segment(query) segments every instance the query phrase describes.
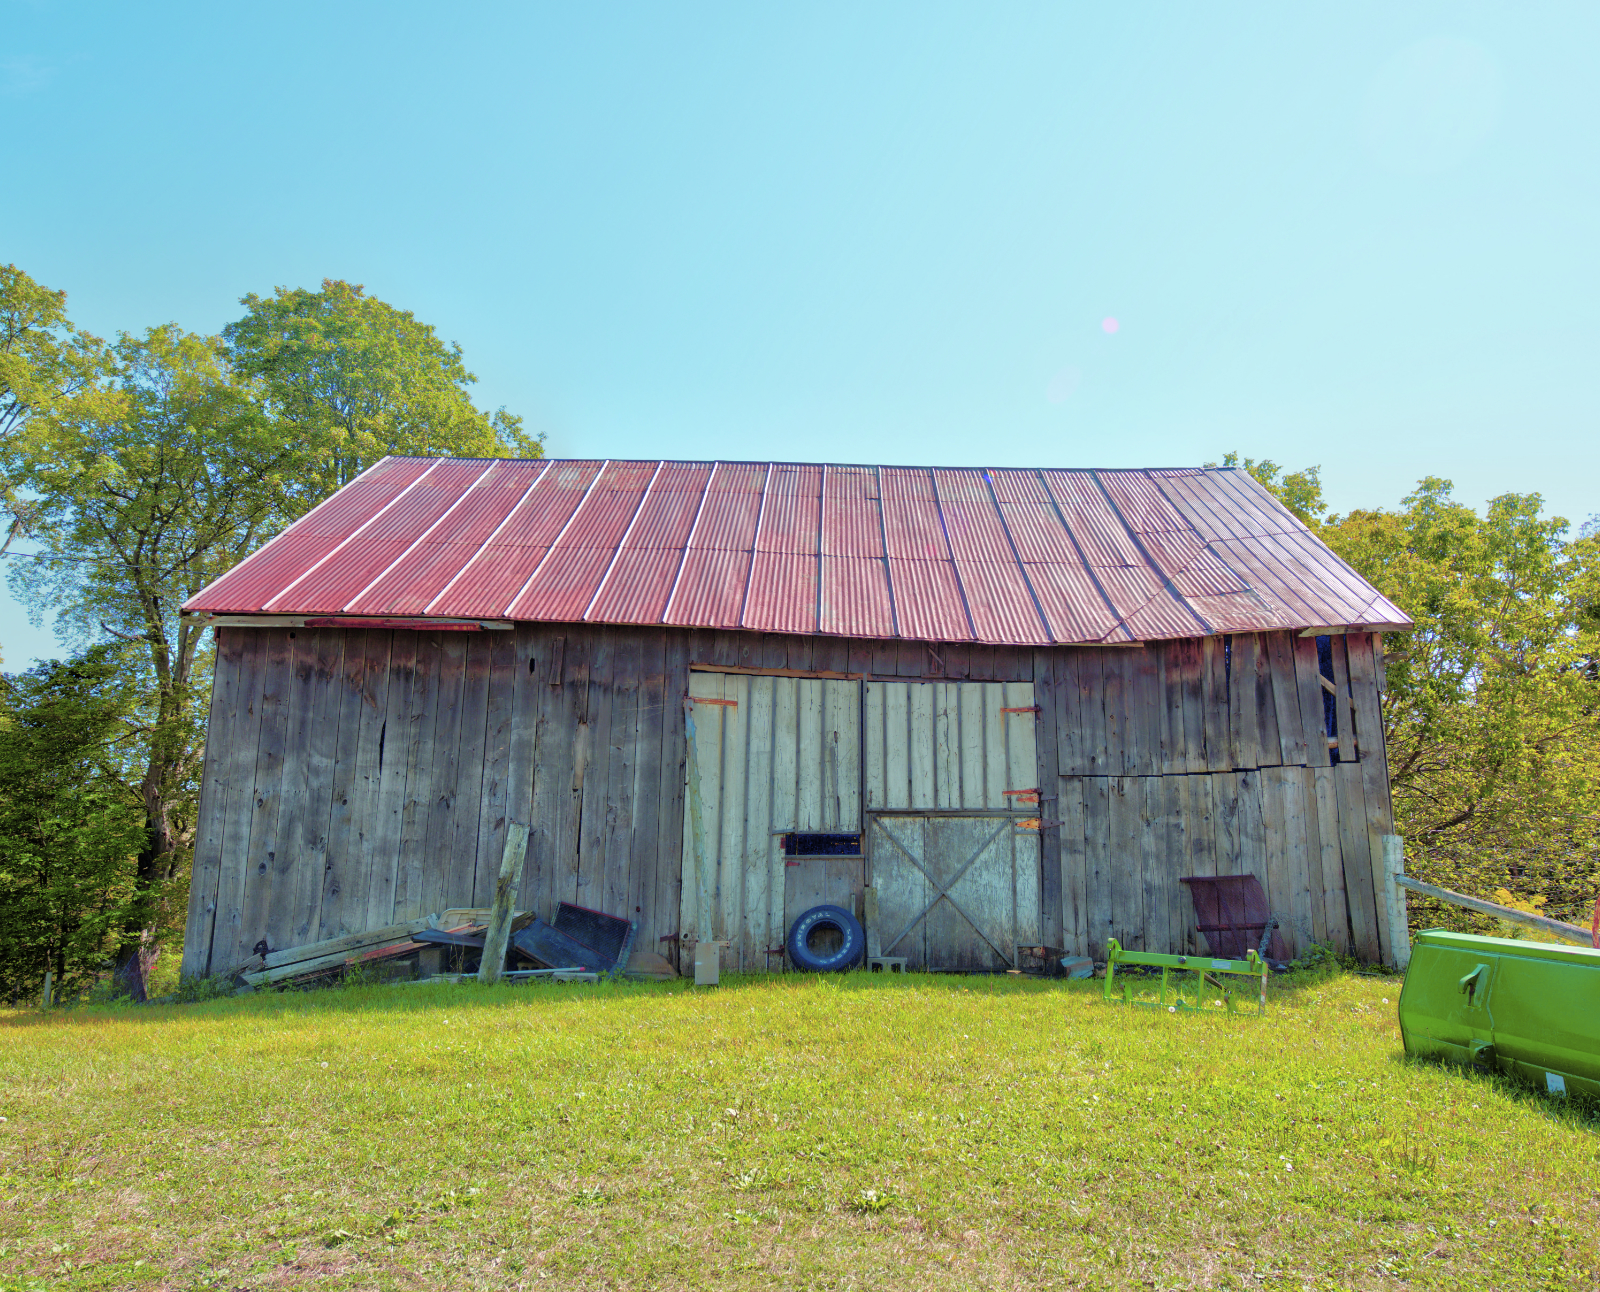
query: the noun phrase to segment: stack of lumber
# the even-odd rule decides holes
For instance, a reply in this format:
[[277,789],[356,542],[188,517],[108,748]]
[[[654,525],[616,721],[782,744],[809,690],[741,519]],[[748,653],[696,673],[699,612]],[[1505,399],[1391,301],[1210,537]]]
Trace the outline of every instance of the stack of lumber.
[[[230,975],[246,986],[256,988],[332,977],[348,969],[408,957],[431,949],[446,948],[482,952],[490,911],[476,908],[452,908],[444,912],[385,927],[253,956]],[[625,934],[618,944],[598,953],[559,929],[539,921],[530,911],[512,913],[510,949],[515,956],[537,967],[506,972],[500,976],[514,981],[545,976],[594,981],[601,973],[622,971],[638,977],[659,978],[676,975],[671,965],[659,956],[629,955],[635,926],[615,918],[588,914],[621,926]],[[442,981],[459,981],[464,975],[457,973],[428,975]],[[567,922],[558,915],[557,926]]]
[[431,915],[400,924],[254,956],[236,969],[232,976],[249,986],[259,987],[343,968],[352,964],[361,965],[405,956],[421,950],[425,944],[415,940],[415,934],[437,927],[438,915]]

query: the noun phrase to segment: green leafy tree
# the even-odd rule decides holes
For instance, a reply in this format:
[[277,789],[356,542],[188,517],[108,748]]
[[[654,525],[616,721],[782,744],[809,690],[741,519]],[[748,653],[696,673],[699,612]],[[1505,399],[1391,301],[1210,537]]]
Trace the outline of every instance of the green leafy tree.
[[[96,396],[106,367],[104,345],[99,339],[77,330],[66,317],[66,293],[42,286],[13,264],[0,265],[0,454],[13,447],[31,418],[59,410],[73,401]],[[18,533],[25,530],[31,511],[26,497],[18,492],[15,479],[0,477],[0,503],[8,530],[0,548],[3,552]]]
[[33,418],[10,459],[11,474],[34,498],[33,528],[44,558],[10,572],[15,591],[37,607],[59,606],[58,631],[79,642],[110,638],[139,647],[118,657],[133,673],[142,697],[136,731],[143,762],[137,785],[146,823],[117,951],[117,977],[136,999],[142,999],[162,941],[182,918],[181,896],[194,824],[208,682],[202,624],[179,617],[180,604],[257,547],[299,510],[304,450],[265,415],[255,384],[237,377],[223,343],[167,325],[138,338],[123,336],[111,350],[111,379],[101,399]]
[[143,814],[139,796],[127,778],[132,743],[129,720],[138,698],[131,692],[113,646],[101,645],[70,661],[49,661],[20,676],[0,678],[0,998],[14,1002],[37,996],[48,968],[60,995],[75,995],[109,965],[134,891],[134,859],[143,844]]
[[61,297],[14,275],[10,282],[18,316],[37,320],[10,379],[21,410],[0,442],[0,471],[42,557],[9,573],[14,590],[41,614],[58,608],[57,631],[78,644],[110,639],[131,647],[117,655],[139,695],[133,732],[141,766],[135,784],[145,821],[129,900],[122,904],[115,972],[132,996],[143,999],[160,947],[180,932],[198,796],[210,671],[203,626],[179,615],[184,601],[387,452],[493,457],[542,451],[511,413],[483,414],[471,404],[460,348],[442,344],[431,327],[345,283],[327,282],[318,293],[280,289],[273,298],[245,297],[250,312],[221,337],[198,337],[170,324],[106,347],[70,330]]
[[1397,821],[1420,870],[1453,887],[1548,891],[1552,910],[1573,918],[1593,902],[1600,873],[1593,850],[1600,841],[1600,689],[1594,669],[1600,641],[1594,610],[1600,599],[1600,538],[1571,538],[1566,520],[1544,515],[1540,495],[1507,494],[1490,500],[1483,514],[1455,500],[1450,481],[1429,476],[1394,510],[1360,510],[1328,519],[1319,532],[1325,541],[1416,621],[1415,631],[1386,635],[1385,725]]
[[465,367],[460,345],[443,343],[432,327],[344,281],[324,280],[320,292],[279,287],[271,298],[250,294],[241,299],[249,312],[223,332],[239,371],[260,380],[269,414],[312,449],[301,485],[307,500],[320,500],[386,454],[445,454],[464,457],[543,456],[543,439],[524,432],[521,418],[502,409],[488,415],[474,406],[467,388],[477,380]]

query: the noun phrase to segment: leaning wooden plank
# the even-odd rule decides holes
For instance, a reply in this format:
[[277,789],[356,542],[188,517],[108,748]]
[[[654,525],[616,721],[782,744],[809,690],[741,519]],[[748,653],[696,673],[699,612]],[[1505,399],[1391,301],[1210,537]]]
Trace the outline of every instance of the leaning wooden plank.
[[1394,881],[1400,886],[1443,901],[1494,916],[1513,923],[1536,929],[1581,946],[1592,947],[1592,932],[1588,929],[1532,914],[1420,881],[1404,875],[1397,875]]
[[495,898],[485,935],[484,948],[480,961],[479,979],[490,985],[497,980],[504,966],[507,944],[511,936],[512,912],[528,843],[529,827],[525,822],[509,822],[495,893]]
[[426,945],[407,937],[402,940],[306,960],[258,972],[245,972],[239,975],[248,985],[257,986],[303,977],[352,964],[358,965],[405,956],[424,949]]
[[462,930],[430,929],[417,930],[412,940],[430,945],[457,947],[482,950],[485,945],[485,934],[481,932],[475,933]]
[[328,939],[314,943],[270,952],[261,957],[263,967],[271,969],[341,953],[346,953],[409,938],[416,933],[431,926],[435,916],[428,916],[378,929]]

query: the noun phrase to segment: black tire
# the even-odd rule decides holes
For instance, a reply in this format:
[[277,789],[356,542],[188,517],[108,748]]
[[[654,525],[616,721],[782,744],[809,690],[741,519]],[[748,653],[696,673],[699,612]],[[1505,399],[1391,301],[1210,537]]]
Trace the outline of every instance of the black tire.
[[[812,972],[841,972],[852,968],[861,960],[865,947],[864,932],[861,925],[850,912],[834,905],[819,905],[806,911],[795,920],[789,932],[786,945],[790,964],[796,970]],[[819,927],[833,927],[841,933],[842,941],[838,950],[827,956],[821,956],[809,949],[807,942],[812,931]]]

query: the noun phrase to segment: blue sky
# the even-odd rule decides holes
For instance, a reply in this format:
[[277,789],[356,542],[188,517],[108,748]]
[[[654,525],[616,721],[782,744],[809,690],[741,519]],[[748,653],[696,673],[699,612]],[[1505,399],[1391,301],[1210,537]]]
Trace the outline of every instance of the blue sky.
[[[507,406],[547,432],[552,454],[1015,465],[1192,465],[1229,451],[1321,466],[1335,507],[1394,504],[1421,474],[1446,475],[1472,503],[1507,490],[1538,491],[1574,522],[1600,510],[1600,237],[1600,5],[1521,5],[653,4],[425,6],[381,4],[128,5],[0,2],[0,258],[67,292],[74,319],[105,336],[169,320],[211,332],[238,316],[241,294],[342,276],[415,313],[464,346],[482,404]],[[0,648],[10,669],[54,647],[10,600],[0,602]]]

